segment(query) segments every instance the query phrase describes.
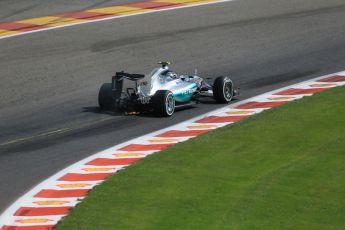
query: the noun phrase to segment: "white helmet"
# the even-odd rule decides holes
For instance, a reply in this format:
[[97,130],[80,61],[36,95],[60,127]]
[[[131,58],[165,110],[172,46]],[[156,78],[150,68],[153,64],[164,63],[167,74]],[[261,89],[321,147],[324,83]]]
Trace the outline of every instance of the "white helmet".
[[174,79],[178,78],[177,74],[173,72],[170,71],[166,73],[166,76],[171,78]]

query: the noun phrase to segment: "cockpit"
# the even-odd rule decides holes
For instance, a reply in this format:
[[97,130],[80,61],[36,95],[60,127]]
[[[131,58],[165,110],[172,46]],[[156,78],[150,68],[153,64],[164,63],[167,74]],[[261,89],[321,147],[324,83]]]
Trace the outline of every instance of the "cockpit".
[[174,72],[170,70],[165,70],[161,72],[158,76],[161,83],[166,83],[171,81],[180,79],[180,77]]
[[174,72],[170,70],[167,70],[163,72],[160,74],[160,77],[165,78],[168,80],[172,80],[177,79],[179,78],[177,74]]

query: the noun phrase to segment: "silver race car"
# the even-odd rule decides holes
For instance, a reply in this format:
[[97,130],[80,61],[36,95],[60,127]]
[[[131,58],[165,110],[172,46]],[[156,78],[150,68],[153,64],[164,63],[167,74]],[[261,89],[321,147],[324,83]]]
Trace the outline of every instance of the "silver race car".
[[[220,103],[227,103],[231,101],[236,92],[234,89],[233,83],[228,76],[217,77],[214,81],[212,85],[208,83],[196,73],[193,76],[189,75],[178,75],[169,68],[170,62],[159,62],[161,68],[155,68],[149,75],[137,74],[132,74],[124,72],[116,72],[116,75],[112,77],[112,82],[103,84],[100,89],[98,99],[101,110],[117,110],[138,111],[145,110],[152,111],[159,116],[170,116],[174,113],[175,108],[188,106],[194,103],[200,102],[201,97],[211,97]],[[124,79],[134,82],[133,87],[124,87]]]

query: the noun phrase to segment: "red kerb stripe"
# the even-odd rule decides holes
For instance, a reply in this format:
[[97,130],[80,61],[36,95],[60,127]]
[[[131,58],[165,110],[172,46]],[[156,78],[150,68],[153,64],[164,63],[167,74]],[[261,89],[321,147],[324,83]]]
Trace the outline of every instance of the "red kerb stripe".
[[195,122],[198,123],[218,123],[235,122],[241,120],[248,117],[249,116],[210,116],[203,118]]
[[150,2],[143,2],[127,4],[124,6],[129,7],[134,7],[148,9],[155,9],[170,8],[178,6],[183,4],[172,3],[164,2],[152,2],[148,1]]
[[210,131],[212,130],[181,130],[183,131],[177,130],[172,130],[168,131],[158,135],[155,136],[158,137],[181,137],[196,136]]
[[345,76],[339,75],[336,75],[326,78],[318,80],[318,82],[341,82],[345,81]]
[[81,11],[77,12],[71,12],[61,13],[55,16],[62,17],[64,17],[78,19],[98,19],[110,17],[117,16],[114,14],[107,14],[92,12]]
[[290,89],[284,90],[274,94],[275,95],[297,95],[308,94],[312,94],[318,92],[324,91],[325,90],[329,88],[316,88],[304,89],[300,89],[292,88]]
[[112,175],[114,173],[95,173],[85,174],[73,173],[69,173],[65,175],[58,179],[60,181],[92,181],[103,180]]
[[161,150],[169,147],[175,145],[173,144],[147,144],[149,145],[141,144],[130,144],[118,150],[127,151],[144,151],[157,150]]
[[90,189],[82,189],[64,190],[59,190],[47,189],[43,189],[34,196],[34,197],[39,198],[59,198],[78,197],[82,197],[86,196]]
[[265,108],[269,108],[282,105],[288,102],[286,101],[281,101],[277,102],[250,102],[240,105],[234,108],[239,109],[248,109]]
[[141,159],[142,158],[121,158],[117,159],[107,158],[97,158],[87,163],[86,165],[103,166],[109,166],[124,165],[128,165],[137,161]]
[[33,207],[22,207],[18,209],[14,215],[17,216],[38,216],[57,215],[64,215],[68,213],[68,211],[73,207],[41,207],[37,208]]
[[1,230],[53,230],[54,225],[43,225],[37,226],[39,225],[33,226],[12,226],[6,225],[2,227]]
[[45,26],[39,25],[28,24],[13,22],[6,22],[4,23],[0,23],[0,29],[16,31],[29,31],[37,29],[46,28]]

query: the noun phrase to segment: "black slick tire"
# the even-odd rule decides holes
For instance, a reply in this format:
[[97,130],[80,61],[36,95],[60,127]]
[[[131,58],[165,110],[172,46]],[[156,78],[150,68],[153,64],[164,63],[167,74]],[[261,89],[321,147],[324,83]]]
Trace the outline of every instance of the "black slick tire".
[[220,76],[215,79],[213,86],[213,95],[215,99],[218,103],[227,103],[231,101],[234,94],[233,84],[229,77]]
[[104,83],[101,87],[99,91],[98,100],[99,106],[101,110],[115,110],[115,99],[112,90],[112,84],[110,83]]
[[151,99],[154,112],[157,116],[162,117],[166,117],[170,116],[174,113],[175,105],[175,100],[171,91],[167,90],[157,90],[155,94]]

